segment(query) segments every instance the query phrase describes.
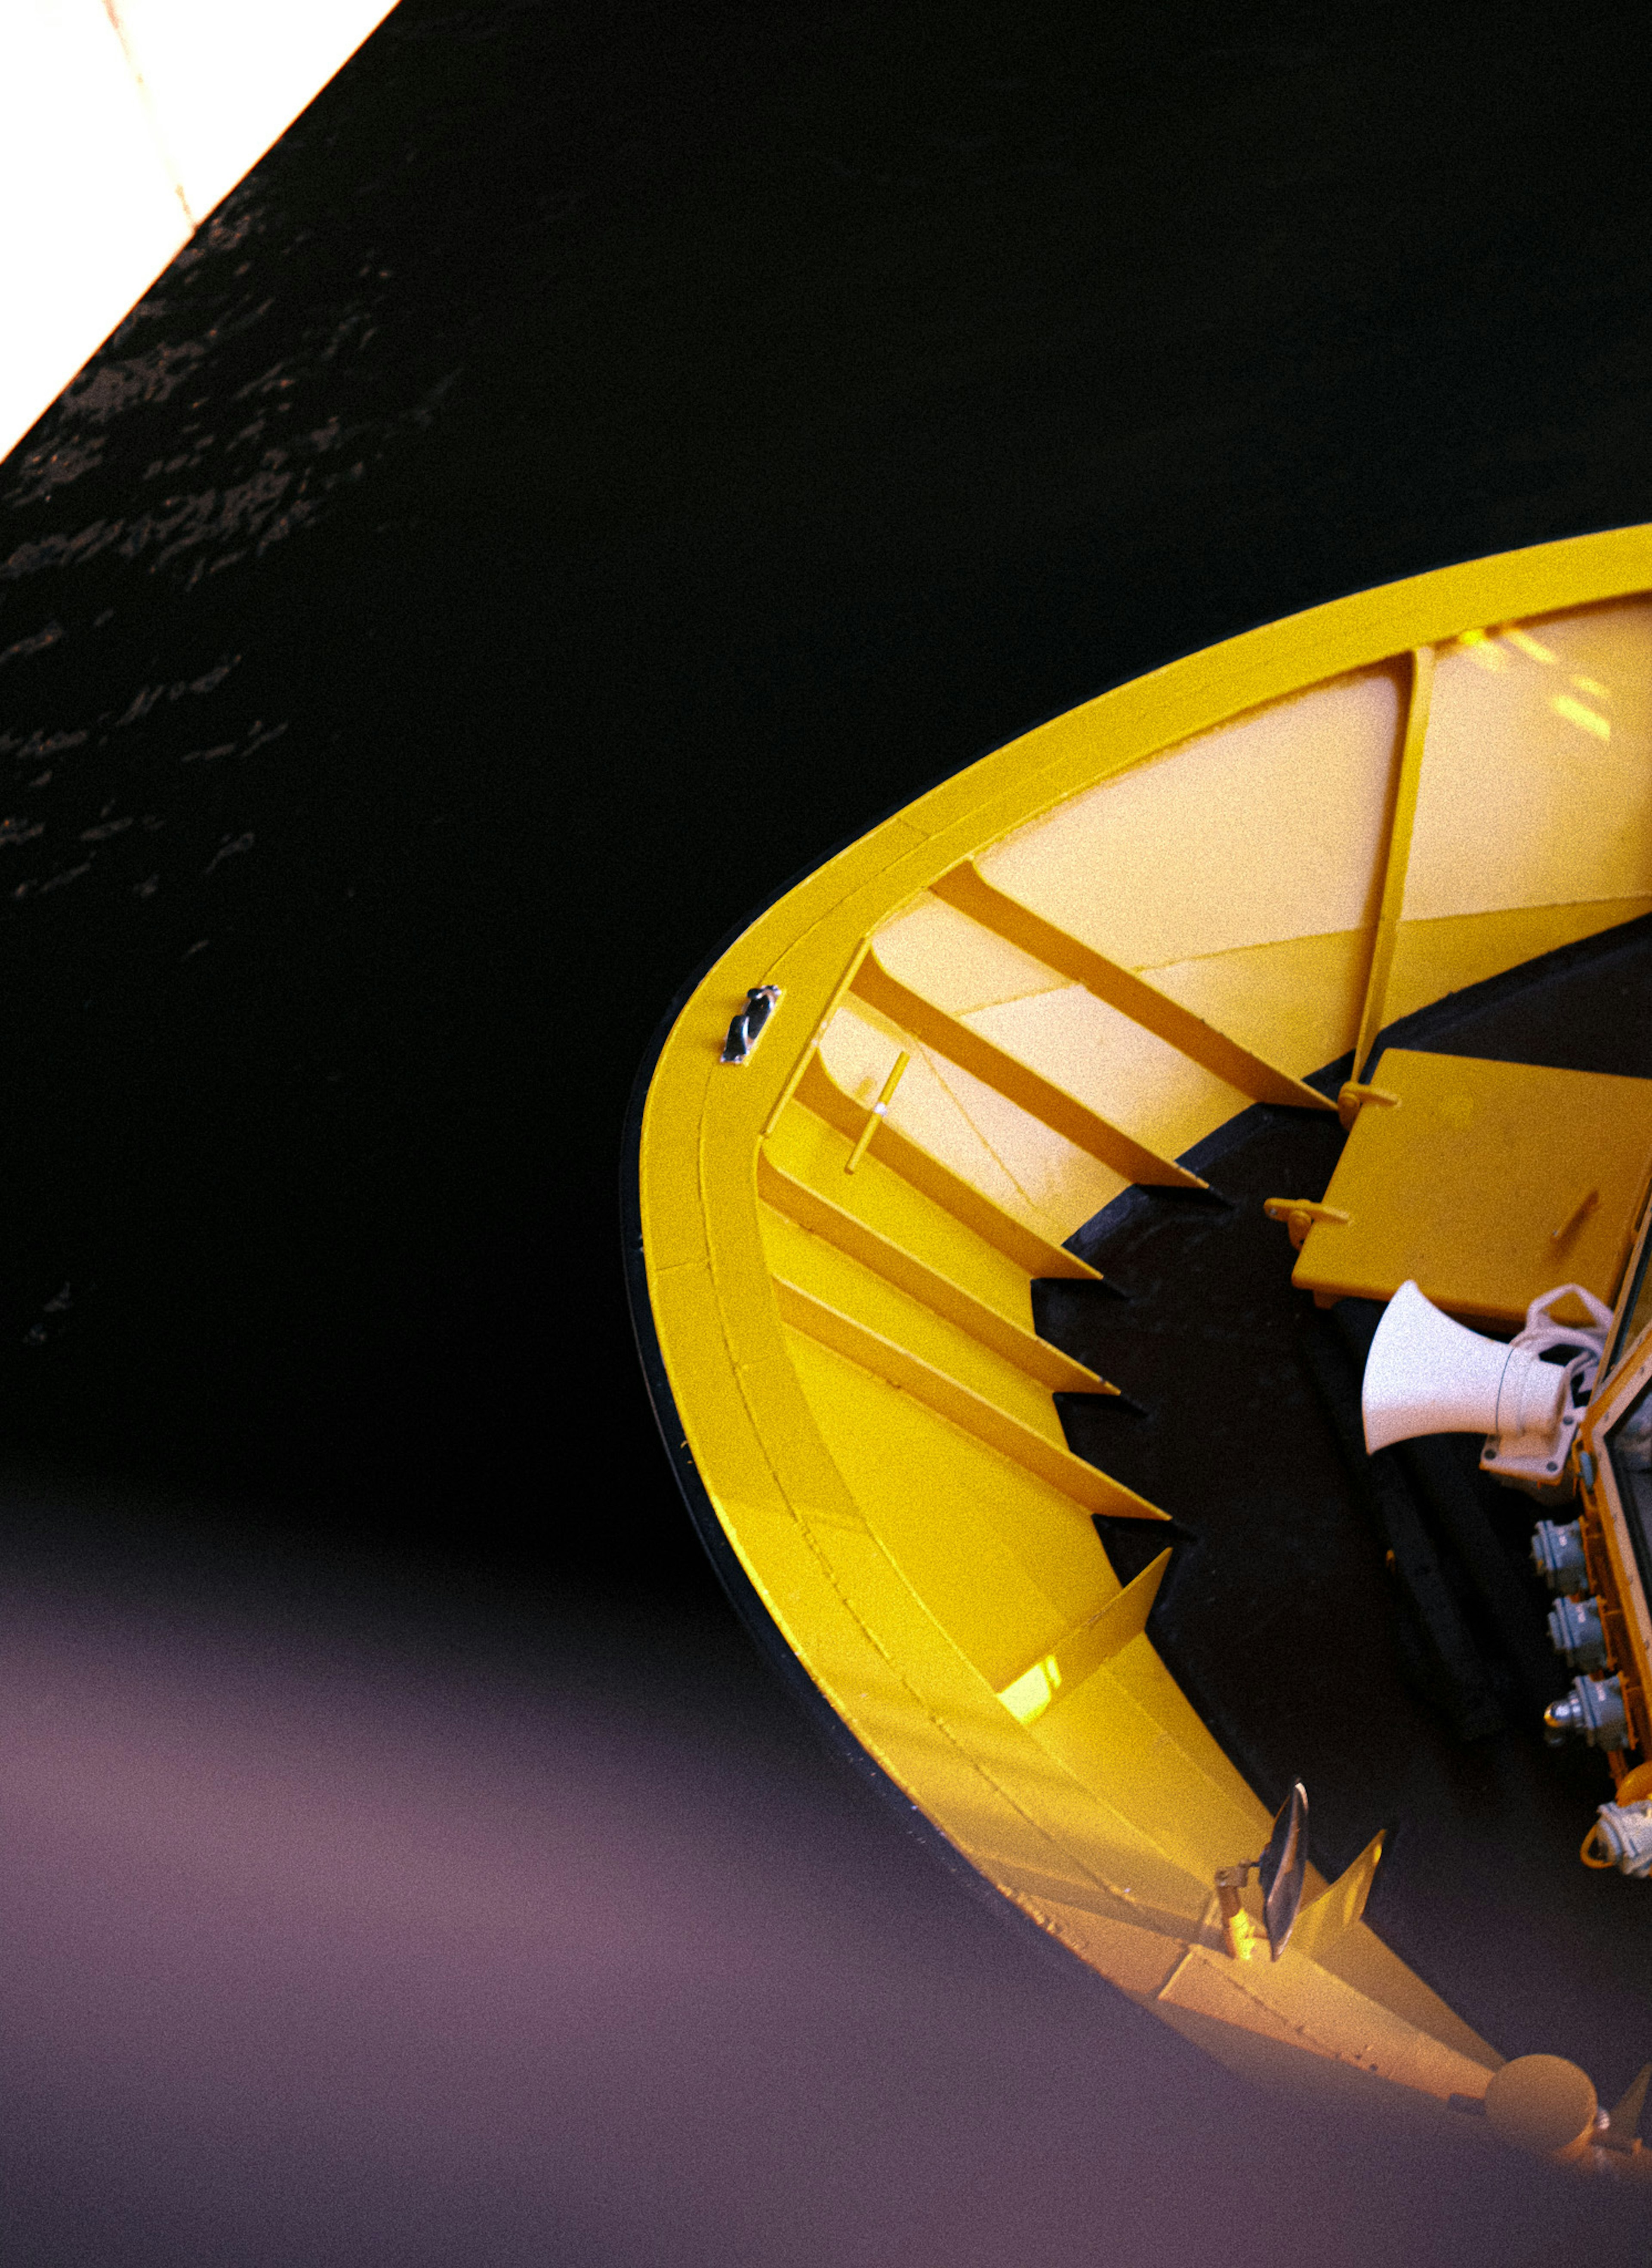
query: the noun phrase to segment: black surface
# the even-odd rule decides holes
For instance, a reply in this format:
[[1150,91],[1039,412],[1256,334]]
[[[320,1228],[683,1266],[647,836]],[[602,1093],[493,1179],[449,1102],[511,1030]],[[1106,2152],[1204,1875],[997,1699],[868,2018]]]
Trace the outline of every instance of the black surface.
[[[1428,1517],[1429,1508],[1398,1450],[1367,1453],[1362,1420],[1362,1354],[1349,1347],[1341,1302],[1333,1318],[1297,1315],[1296,1345],[1337,1440],[1351,1491],[1361,1504],[1396,1588],[1392,1602],[1396,1648],[1402,1673],[1416,1692],[1439,1710],[1457,1740],[1472,1740],[1502,1729],[1509,1720],[1500,1633],[1474,1631],[1471,1586]],[[1524,1712],[1516,1698],[1516,1721]]]
[[[295,1626],[347,1593],[363,1662],[380,1582],[496,1602],[440,1643],[466,1660],[518,1615],[557,1659],[571,1617],[606,1660],[692,1663],[775,1746],[760,1772],[806,1782],[813,1750],[727,1653],[728,1615],[662,1457],[624,1311],[615,1194],[627,1094],[664,1007],[716,939],[836,844],[1041,717],[1247,625],[1453,559],[1652,517],[1645,18],[1625,10],[1087,8],[569,7],[408,0],[218,213],[0,473],[0,848],[8,1079],[0,1135],[0,1460],[12,1536],[45,1526],[54,1599],[102,1580],[165,1629],[208,1584],[180,1535],[195,1522],[258,1595],[278,1547],[297,1555]],[[1093,2059],[1048,2063],[1013,2030],[1011,1984],[917,2062],[782,1995],[753,2031],[712,1971],[681,1987],[694,2101],[744,2104],[763,2141],[661,2176],[643,2218],[570,2220],[495,2162],[430,2154],[463,2113],[390,2100],[399,2047],[358,2067],[349,1991],[268,2019],[282,2080],[197,2087],[239,2035],[232,1992],[198,2041],[178,2029],[192,1958],[260,1977],[259,1902],[162,1954],[123,1849],[74,1842],[120,1810],[96,1762],[122,1722],[114,1697],[47,1808],[39,1904],[11,1974],[51,1977],[23,2123],[40,2181],[18,2258],[281,2258],[1000,2257],[1030,2222],[1070,2250],[1098,2228],[1132,2258],[1181,2257],[1208,2238],[1273,2259],[1311,2223],[1349,2258],[1556,2257],[1588,2216],[1590,2257],[1639,2242],[1617,2224],[1465,2168],[1449,2192],[1348,2131],[1316,2161],[1164,2029],[1117,2005]],[[1504,2045],[1572,2046],[1611,2093],[1627,2076],[1564,2007],[1561,1974],[1595,2007],[1619,1957],[1597,1896],[1590,1941],[1507,1957],[1519,1864],[1477,1874],[1476,1994]],[[90,1880],[108,1893],[88,1940],[152,1987],[119,2017],[54,1914]],[[601,2099],[649,2157],[647,1997],[613,2020],[631,2051]],[[584,2036],[499,2047],[491,2102],[587,2051]],[[314,2155],[331,2069],[366,2120],[340,2173]],[[151,2034],[180,2052],[72,2105],[55,2072],[107,2070]],[[1501,1800],[1484,1743],[1442,1800],[1491,1821]],[[86,1506],[115,1501],[142,1528],[143,1580]],[[688,1668],[649,1691],[723,1737]],[[1463,1893],[1424,1831],[1410,1830],[1422,1880]],[[1156,1248],[1144,1233],[1137,1313],[1151,1342]],[[962,1974],[995,1958],[927,1913]],[[215,2172],[252,2218],[199,2220]],[[267,1784],[247,1732],[213,1766]],[[887,2118],[869,2066],[933,2116]],[[327,1916],[297,1974],[333,1978]],[[281,1708],[278,1646],[246,1639]],[[784,1826],[764,1881],[789,1913]],[[940,2154],[903,2204],[913,2137]],[[29,1724],[66,1708],[48,1662]],[[342,1586],[331,1550],[380,1572]],[[478,2007],[505,1989],[477,1955]],[[836,2138],[805,2164],[785,2135]]]

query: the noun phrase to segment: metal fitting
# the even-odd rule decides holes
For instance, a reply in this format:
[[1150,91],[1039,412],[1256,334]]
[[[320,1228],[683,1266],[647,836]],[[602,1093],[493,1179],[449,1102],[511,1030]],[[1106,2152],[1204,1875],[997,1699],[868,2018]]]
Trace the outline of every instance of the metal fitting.
[[1581,1734],[1590,1745],[1610,1750],[1621,1749],[1626,1744],[1627,1729],[1620,1682],[1617,1676],[1603,1681],[1582,1675],[1575,1679],[1569,1693],[1551,1705],[1545,1714],[1544,1723],[1552,1735]]
[[1620,1806],[1613,1802],[1599,1806],[1595,1839],[1624,1874],[1643,1877],[1652,1872],[1652,1801]]
[[1550,1610],[1547,1620],[1552,1644],[1575,1670],[1592,1670],[1604,1667],[1607,1657],[1599,1601],[1592,1597],[1582,1599],[1562,1596]]
[[1531,1557],[1535,1570],[1553,1592],[1564,1593],[1579,1589],[1588,1579],[1579,1521],[1560,1524],[1544,1520],[1538,1524],[1531,1540]]

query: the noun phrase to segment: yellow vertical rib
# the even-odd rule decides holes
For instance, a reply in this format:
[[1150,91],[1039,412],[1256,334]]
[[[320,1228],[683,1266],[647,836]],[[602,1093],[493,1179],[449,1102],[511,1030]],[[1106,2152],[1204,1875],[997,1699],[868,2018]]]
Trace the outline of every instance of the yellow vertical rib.
[[1435,649],[1426,646],[1413,650],[1411,693],[1392,820],[1387,847],[1380,905],[1360,1026],[1353,1059],[1353,1079],[1361,1080],[1369,1066],[1368,1059],[1383,1025],[1388,985],[1403,902],[1428,722],[1435,665]]
[[764,1138],[772,1135],[816,1054],[838,1009],[858,973],[871,943],[870,934],[861,937],[848,963],[833,989],[804,1048],[797,1058],[768,1116],[762,1130]]

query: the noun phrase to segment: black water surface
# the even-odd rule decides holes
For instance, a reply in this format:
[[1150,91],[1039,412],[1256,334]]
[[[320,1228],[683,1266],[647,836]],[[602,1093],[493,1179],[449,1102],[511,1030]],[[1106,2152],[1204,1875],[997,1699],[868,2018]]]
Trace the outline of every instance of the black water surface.
[[544,1594],[586,1615],[642,1598],[703,1631],[723,1613],[656,1441],[623,1310],[613,1200],[626,1091],[664,1004],[718,938],[831,846],[1040,717],[1244,626],[1443,562],[1652,516],[1652,240],[1641,145],[1648,24],[1630,10],[1183,5],[825,8],[407,1],[207,225],[0,472],[0,851],[9,1076],[0,1141],[8,1265],[0,1273],[0,1478],[175,1500],[253,1543],[284,1528]]

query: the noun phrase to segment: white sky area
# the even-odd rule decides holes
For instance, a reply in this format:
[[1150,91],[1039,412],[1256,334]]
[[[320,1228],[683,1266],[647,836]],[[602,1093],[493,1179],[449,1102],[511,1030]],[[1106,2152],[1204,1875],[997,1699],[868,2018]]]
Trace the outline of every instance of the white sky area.
[[7,454],[128,312],[209,213],[260,158],[387,13],[394,0],[4,0],[0,7],[0,458]]

